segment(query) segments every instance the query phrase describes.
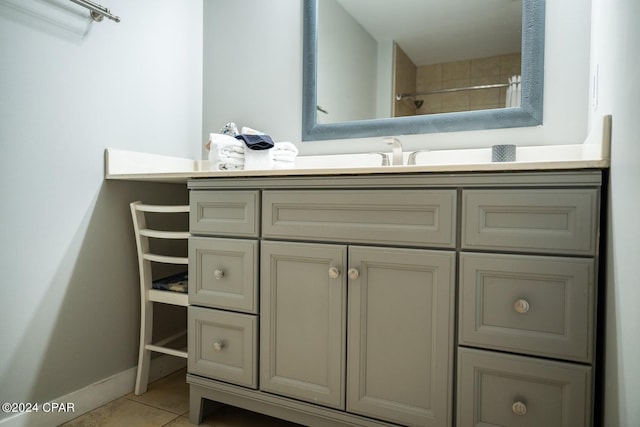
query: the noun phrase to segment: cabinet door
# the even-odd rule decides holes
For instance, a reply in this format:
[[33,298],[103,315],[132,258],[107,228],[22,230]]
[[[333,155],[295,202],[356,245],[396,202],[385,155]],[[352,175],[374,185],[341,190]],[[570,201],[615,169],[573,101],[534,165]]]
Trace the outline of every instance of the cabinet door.
[[435,426],[449,426],[451,422],[455,253],[450,252],[406,249],[349,247],[348,328],[347,411],[406,425]]
[[346,309],[346,276],[342,270],[346,264],[346,247],[337,245],[312,244],[281,242],[263,242],[261,248],[261,281],[260,370],[261,374],[260,389],[266,391],[335,408],[344,409],[344,397]]

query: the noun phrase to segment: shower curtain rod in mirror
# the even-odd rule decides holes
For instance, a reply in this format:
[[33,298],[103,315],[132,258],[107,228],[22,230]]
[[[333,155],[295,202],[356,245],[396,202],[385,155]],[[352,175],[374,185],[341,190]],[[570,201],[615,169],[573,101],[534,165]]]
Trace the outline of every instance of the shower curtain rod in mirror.
[[95,3],[88,0],[69,0],[74,3],[86,8],[90,10],[90,14],[92,19],[97,22],[101,22],[105,16],[106,17],[116,22],[120,22],[120,17],[112,14],[109,9],[101,5]]
[[421,92],[411,93],[396,93],[396,100],[400,101],[405,98],[435,94],[461,91],[472,90],[485,89],[498,88],[509,87],[510,85],[509,83],[499,84],[478,85],[474,86],[461,87],[446,89],[440,89]]

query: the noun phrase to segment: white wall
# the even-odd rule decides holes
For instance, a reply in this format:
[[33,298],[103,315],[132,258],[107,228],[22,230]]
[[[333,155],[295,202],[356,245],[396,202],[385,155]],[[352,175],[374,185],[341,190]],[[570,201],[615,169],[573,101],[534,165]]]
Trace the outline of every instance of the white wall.
[[[389,150],[380,137],[333,141],[301,142],[302,52],[302,3],[283,0],[264,1],[258,0],[208,0],[205,4],[205,52],[204,133],[218,130],[228,120],[263,130],[279,140],[288,140],[297,144],[302,154],[381,151]],[[582,143],[586,139],[589,127],[588,120],[589,57],[590,47],[590,0],[546,1],[546,26],[544,100],[544,125],[538,127],[404,136],[400,138],[407,149],[454,147],[475,147],[507,142],[525,145]],[[243,26],[230,24],[228,17],[243,17]],[[213,66],[215,59],[225,58]],[[249,27],[253,31],[242,31]]]
[[317,112],[318,123],[331,123],[347,121],[372,119],[376,117],[378,46],[376,40],[339,4],[334,0],[322,0],[318,6],[318,50],[319,64],[317,72],[317,103],[328,113]]
[[602,115],[611,113],[613,117],[608,219],[606,254],[606,297],[604,381],[604,427],[640,426],[640,409],[638,393],[640,382],[640,343],[638,332],[640,321],[640,276],[637,271],[640,258],[640,223],[638,219],[640,208],[640,109],[638,101],[640,97],[640,81],[637,71],[640,65],[637,42],[640,38],[640,28],[637,23],[640,13],[640,3],[636,0],[593,0],[592,73],[597,67],[599,76],[597,108],[591,108],[594,121]]
[[104,149],[110,147],[196,158],[200,156],[202,65],[202,1],[172,0],[103,1],[123,22],[90,23],[86,10],[66,0],[32,1],[0,0],[0,192],[2,196],[0,273],[4,279],[0,291],[0,402],[42,402],[56,398],[136,365],[139,314],[136,259],[128,203],[134,199],[173,201],[186,201],[185,186],[107,182],[103,180]]
[[387,118],[392,116],[392,106],[395,101],[393,91],[393,81],[394,69],[393,65],[394,53],[394,42],[390,39],[378,41],[377,64],[376,118]]
[[[218,132],[226,122],[235,122],[240,126],[247,126],[267,132],[278,141],[299,141],[301,132],[302,30],[302,3],[289,0],[205,0],[204,5],[204,36],[203,129],[202,143],[206,143],[209,132]],[[242,23],[234,22],[235,18],[241,19]]]

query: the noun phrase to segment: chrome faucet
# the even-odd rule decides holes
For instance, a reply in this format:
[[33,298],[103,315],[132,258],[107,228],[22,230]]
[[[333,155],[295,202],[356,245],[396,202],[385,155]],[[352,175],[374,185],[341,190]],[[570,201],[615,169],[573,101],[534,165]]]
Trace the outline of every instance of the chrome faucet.
[[389,160],[387,154],[382,152],[377,153],[380,154],[382,158],[381,166],[388,166],[389,164]]
[[428,152],[431,150],[419,150],[409,154],[407,164],[410,165],[416,165],[416,158],[418,154]]
[[392,146],[392,165],[396,166],[397,165],[403,165],[403,151],[401,143],[398,139],[393,137],[383,138],[385,143]]

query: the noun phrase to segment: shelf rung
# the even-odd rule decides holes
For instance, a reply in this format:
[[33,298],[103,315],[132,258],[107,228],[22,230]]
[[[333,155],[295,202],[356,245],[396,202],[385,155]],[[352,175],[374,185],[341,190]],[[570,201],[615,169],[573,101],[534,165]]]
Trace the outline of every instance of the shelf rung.
[[148,293],[148,298],[150,301],[168,304],[183,306],[188,306],[188,294],[184,293],[161,290],[151,289],[147,291]]
[[188,265],[188,257],[180,257],[160,255],[146,253],[143,254],[143,258],[150,261],[165,263],[170,264],[183,264]]
[[188,358],[188,355],[186,351],[183,351],[149,344],[145,346],[146,349],[152,351],[171,355],[184,358]]
[[191,236],[189,232],[175,231],[166,231],[147,229],[141,229],[140,234],[144,236],[153,238],[176,239],[187,239]]

